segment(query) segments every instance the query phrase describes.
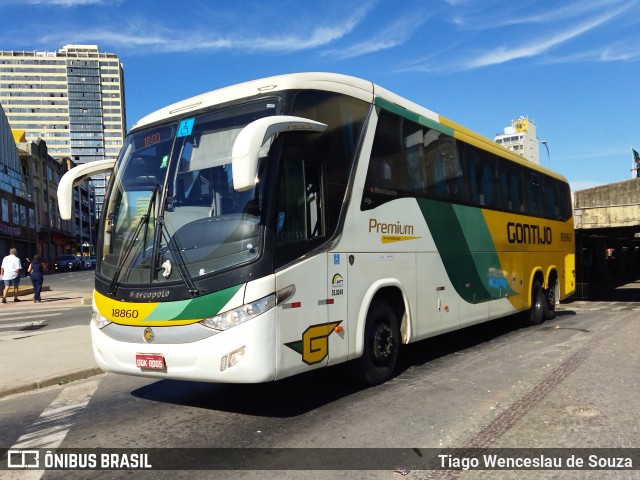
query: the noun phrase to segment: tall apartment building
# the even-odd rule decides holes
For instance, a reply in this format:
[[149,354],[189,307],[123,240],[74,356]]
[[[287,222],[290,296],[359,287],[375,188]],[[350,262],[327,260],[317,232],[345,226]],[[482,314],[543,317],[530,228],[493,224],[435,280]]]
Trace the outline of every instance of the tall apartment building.
[[[0,50],[0,100],[12,129],[25,130],[26,141],[36,141],[39,137],[46,142],[50,155],[56,158],[67,157],[77,164],[117,157],[123,142],[126,130],[125,102],[123,69],[118,57],[112,53],[100,52],[97,45],[66,45],[57,52]],[[96,196],[96,211],[100,214],[106,187],[107,175],[92,177]]]
[[522,156],[526,159],[540,165],[539,156],[539,145],[536,130],[536,125],[533,121],[521,116],[518,120],[513,121],[511,126],[504,129],[504,133],[496,135],[494,141]]

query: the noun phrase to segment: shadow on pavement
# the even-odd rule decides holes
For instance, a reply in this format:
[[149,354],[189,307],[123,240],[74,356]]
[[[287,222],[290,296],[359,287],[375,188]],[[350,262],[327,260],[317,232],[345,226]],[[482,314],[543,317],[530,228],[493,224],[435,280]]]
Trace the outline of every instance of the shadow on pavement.
[[620,285],[607,284],[605,285],[589,285],[588,301],[599,302],[640,302],[640,279]]

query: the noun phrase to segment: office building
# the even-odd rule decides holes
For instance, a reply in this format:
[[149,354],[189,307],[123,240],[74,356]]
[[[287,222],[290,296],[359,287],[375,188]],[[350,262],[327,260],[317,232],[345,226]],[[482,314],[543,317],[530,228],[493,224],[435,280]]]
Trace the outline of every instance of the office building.
[[[39,138],[46,142],[49,154],[55,158],[66,157],[76,164],[117,157],[123,142],[126,126],[124,86],[122,66],[116,54],[100,52],[97,45],[67,45],[56,52],[0,50],[0,100],[12,129],[25,130],[26,141],[35,141]],[[92,178],[96,196],[96,211],[100,213],[106,188],[107,176],[101,175]]]
[[494,141],[522,156],[526,159],[540,165],[539,156],[539,145],[536,130],[536,124],[527,118],[521,117],[517,120],[513,121],[511,126],[505,128],[503,134],[496,135]]

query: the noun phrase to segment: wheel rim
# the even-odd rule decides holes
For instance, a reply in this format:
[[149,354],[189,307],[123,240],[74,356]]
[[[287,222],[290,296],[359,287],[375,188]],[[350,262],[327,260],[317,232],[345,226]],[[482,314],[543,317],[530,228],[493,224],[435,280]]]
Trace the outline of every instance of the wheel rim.
[[395,346],[392,330],[389,325],[383,323],[379,323],[373,338],[373,356],[376,364],[386,364],[393,357]]

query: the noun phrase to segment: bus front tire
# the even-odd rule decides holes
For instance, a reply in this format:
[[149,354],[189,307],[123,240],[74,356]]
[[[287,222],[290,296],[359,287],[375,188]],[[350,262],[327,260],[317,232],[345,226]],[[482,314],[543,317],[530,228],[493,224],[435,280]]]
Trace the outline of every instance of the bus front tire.
[[364,336],[363,355],[351,363],[351,373],[359,382],[369,386],[375,386],[383,383],[393,376],[397,363],[400,341],[400,336],[398,326],[397,314],[389,303],[381,299],[374,299],[369,308],[366,319]]
[[538,279],[533,282],[531,298],[532,302],[530,311],[526,318],[526,323],[529,325],[540,325],[544,320],[544,315],[545,305],[548,305],[542,286]]

